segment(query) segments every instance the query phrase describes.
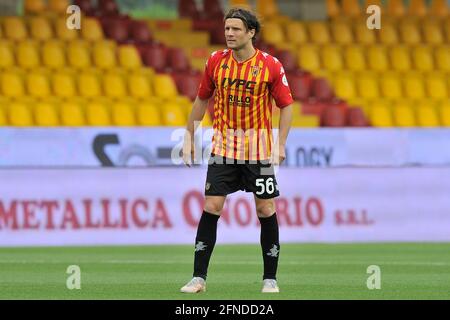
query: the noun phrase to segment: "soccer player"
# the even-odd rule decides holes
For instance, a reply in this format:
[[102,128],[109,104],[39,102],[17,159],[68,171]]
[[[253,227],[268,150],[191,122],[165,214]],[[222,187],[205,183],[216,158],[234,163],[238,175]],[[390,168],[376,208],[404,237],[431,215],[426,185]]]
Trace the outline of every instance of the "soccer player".
[[[227,195],[240,190],[254,193],[257,214],[261,225],[260,242],[262,250],[264,270],[262,292],[279,292],[276,277],[280,247],[279,240],[279,230],[275,208],[274,198],[280,195],[274,173],[274,165],[280,164],[285,158],[285,145],[292,117],[292,97],[282,64],[274,57],[255,48],[253,44],[260,29],[260,23],[254,14],[244,9],[232,8],[224,18],[227,49],[212,53],[206,64],[205,71],[188,122],[183,148],[183,162],[190,167],[194,156],[194,138],[195,124],[202,120],[207,108],[209,98],[215,93],[212,153],[209,161],[206,181],[204,210],[199,221],[195,242],[194,265],[193,279],[181,288],[181,292],[194,293],[205,291],[208,265],[216,240],[217,223]],[[277,143],[273,147],[272,128],[272,98],[280,110],[279,133]]]

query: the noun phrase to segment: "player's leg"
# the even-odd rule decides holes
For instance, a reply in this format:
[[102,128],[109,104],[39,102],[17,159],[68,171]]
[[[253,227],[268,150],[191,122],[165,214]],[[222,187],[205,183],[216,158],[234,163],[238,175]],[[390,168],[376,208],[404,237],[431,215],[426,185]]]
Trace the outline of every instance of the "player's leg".
[[211,255],[215,246],[217,230],[217,224],[220,214],[225,202],[226,196],[206,196],[204,205],[204,209],[199,222],[195,241],[194,266],[193,279],[181,288],[181,292],[188,293],[197,293],[206,291],[206,283],[207,271]]
[[205,202],[202,215],[199,222],[195,241],[194,268],[193,279],[185,286],[180,290],[183,292],[198,292],[205,291],[206,287],[206,283],[207,271],[211,255],[215,246],[218,220],[226,199],[226,195],[237,191],[240,185],[240,177],[238,169],[233,165],[228,165],[223,161],[210,161],[208,168],[207,177],[205,185]]
[[273,198],[267,199],[258,198],[255,194],[255,204],[258,217],[261,225],[260,242],[262,251],[264,267],[263,280],[263,292],[279,292],[276,280],[280,247],[279,240],[279,230],[275,208],[275,202]]
[[246,191],[253,192],[254,194],[256,210],[261,226],[260,241],[263,258],[264,267],[263,282],[263,292],[279,292],[276,281],[276,275],[278,263],[280,247],[279,240],[279,231],[274,198],[279,196],[279,191],[273,168],[269,163],[259,163],[255,164],[247,164],[241,167],[243,177]]
[[208,264],[216,242],[217,226],[218,220],[220,216],[220,213],[224,205],[226,197],[224,196],[206,196],[205,200],[204,209],[198,225],[195,243],[194,274],[193,272],[193,277],[200,277],[206,280]]

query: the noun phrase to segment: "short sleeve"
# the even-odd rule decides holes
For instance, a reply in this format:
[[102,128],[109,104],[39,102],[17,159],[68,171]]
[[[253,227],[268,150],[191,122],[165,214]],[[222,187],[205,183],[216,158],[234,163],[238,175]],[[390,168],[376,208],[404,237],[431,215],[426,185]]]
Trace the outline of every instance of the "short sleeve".
[[213,95],[215,88],[213,73],[214,67],[214,54],[212,54],[207,61],[206,64],[204,73],[198,90],[198,96],[199,98],[204,100],[208,99]]
[[272,65],[271,71],[271,75],[270,92],[276,103],[277,107],[282,108],[294,103],[290,89],[283,66],[276,58],[272,58],[274,59]]

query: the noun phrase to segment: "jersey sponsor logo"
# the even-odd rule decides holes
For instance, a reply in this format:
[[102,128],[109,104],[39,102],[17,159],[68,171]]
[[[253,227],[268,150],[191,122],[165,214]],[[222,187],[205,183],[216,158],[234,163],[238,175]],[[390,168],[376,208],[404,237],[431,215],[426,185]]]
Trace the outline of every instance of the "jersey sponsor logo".
[[256,83],[255,81],[250,81],[242,79],[237,79],[223,78],[222,83],[222,87],[227,88],[234,88],[238,89],[238,88],[242,87],[246,90],[248,90],[252,93],[253,93]]
[[251,104],[251,97],[248,96],[244,98],[240,96],[234,95],[229,95],[228,99],[230,104],[232,104],[238,106],[250,106]]

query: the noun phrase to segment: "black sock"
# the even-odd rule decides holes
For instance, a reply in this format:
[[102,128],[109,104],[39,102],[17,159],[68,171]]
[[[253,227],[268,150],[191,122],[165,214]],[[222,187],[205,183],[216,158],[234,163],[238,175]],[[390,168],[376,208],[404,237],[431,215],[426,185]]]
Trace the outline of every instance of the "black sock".
[[201,277],[206,280],[207,273],[210,257],[213,251],[216,240],[217,223],[220,216],[216,215],[203,211],[202,215],[199,222],[195,243],[194,271],[193,276],[196,277]]
[[278,263],[279,253],[280,248],[279,239],[279,231],[276,213],[271,216],[266,218],[259,217],[261,228],[260,241],[261,245],[264,264],[264,270],[263,279],[276,279],[276,275]]

